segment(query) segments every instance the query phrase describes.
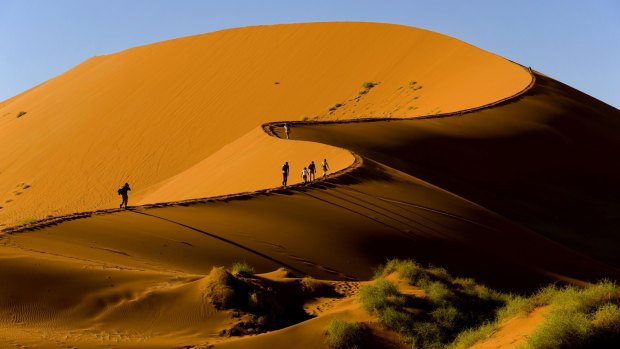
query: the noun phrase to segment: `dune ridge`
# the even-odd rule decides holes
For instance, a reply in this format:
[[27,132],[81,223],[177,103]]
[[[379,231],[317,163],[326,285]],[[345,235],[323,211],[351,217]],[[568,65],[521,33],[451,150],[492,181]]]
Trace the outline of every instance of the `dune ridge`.
[[[569,239],[563,235],[577,211],[561,209],[585,202],[606,210],[584,210],[591,226],[607,239],[615,222],[603,220],[605,212],[614,210],[614,202],[591,187],[572,188],[575,178],[613,189],[614,170],[594,166],[618,153],[618,111],[544,76],[511,63],[503,75],[510,93],[483,90],[466,112],[437,113],[434,104],[425,107],[431,115],[399,118],[392,102],[409,92],[397,88],[408,81],[393,80],[403,71],[386,65],[380,68],[395,72],[356,100],[360,84],[356,77],[345,79],[349,85],[325,88],[325,94],[347,102],[329,114],[327,99],[312,102],[318,121],[292,121],[291,142],[281,139],[284,111],[300,106],[289,105],[273,117],[245,115],[249,120],[236,124],[224,118],[215,120],[220,128],[238,128],[222,143],[166,169],[167,175],[144,182],[146,190],[134,196],[140,203],[129,210],[103,209],[53,217],[26,225],[6,228],[0,236],[0,278],[7,287],[1,288],[0,340],[15,346],[80,347],[209,347],[279,346],[295,338],[301,346],[324,347],[323,330],[331,316],[372,320],[353,299],[359,280],[370,279],[374,268],[389,258],[414,258],[423,263],[444,266],[456,275],[473,277],[487,285],[511,292],[530,292],[547,283],[557,281],[585,283],[605,277],[620,281],[620,270],[612,257],[616,245],[589,239],[589,230],[573,229]],[[336,282],[343,296],[307,304],[306,311],[314,309],[316,318],[269,333],[232,340],[227,335],[243,322],[260,323],[249,314],[206,304],[205,291],[214,280],[213,269],[241,261],[253,266],[259,274],[256,279],[274,287],[291,287],[302,275]],[[224,178],[239,171],[225,172],[239,163],[220,161],[228,153],[250,148],[257,143],[265,154],[284,147],[288,148],[270,159],[278,163],[286,154],[297,164],[330,151],[336,159],[335,173],[312,184],[257,190],[238,190],[239,194],[208,196],[204,187],[194,190],[189,183],[205,180],[198,174],[218,163],[224,169],[212,177]],[[259,28],[261,32],[285,28],[286,35],[270,45],[287,43],[299,33],[333,26],[324,24]],[[235,177],[243,186],[224,185],[216,190],[273,187],[271,179]],[[387,100],[375,119],[341,120],[356,111],[363,117],[373,98]],[[380,41],[393,26],[362,24],[360,33]],[[76,72],[95,71],[107,58],[101,57],[76,68]],[[182,42],[201,45],[201,36],[164,44],[176,49],[188,49]],[[156,53],[157,44],[124,53],[139,63],[141,49]],[[87,76],[70,74],[50,83],[76,83]],[[227,39],[244,38],[250,29],[224,31]],[[553,198],[561,191],[565,205],[557,208],[543,198]],[[339,27],[339,35],[354,35],[356,24]],[[187,151],[198,148],[189,137],[177,146]],[[435,66],[420,80],[426,92]],[[453,88],[466,88],[468,80],[459,75]],[[139,96],[144,82],[130,79]],[[28,194],[30,183],[20,183],[21,197]],[[569,159],[574,174],[562,180]],[[271,76],[262,81],[281,87]],[[93,203],[81,202],[78,207],[90,209]],[[11,105],[31,92],[2,105]],[[519,185],[522,177],[531,187]],[[187,104],[185,111],[199,106]],[[486,53],[476,57],[485,62]],[[173,86],[194,91],[190,86]],[[176,195],[188,197],[170,201]],[[171,76],[161,79],[175,83]],[[608,155],[597,152],[606,148]]]
[[[344,168],[354,161],[348,152],[313,144],[285,143],[263,135],[260,124],[276,120],[315,118],[322,120],[365,117],[402,117],[461,110],[496,101],[521,90],[532,78],[520,68],[504,59],[449,37],[419,29],[394,25],[365,23],[316,23],[312,24],[262,26],[227,30],[133,48],[118,53],[92,58],[61,75],[2,103],[0,113],[0,168],[0,224],[12,225],[28,219],[115,207],[115,188],[127,181],[135,186],[131,203],[151,203],[250,191],[276,185],[275,175],[285,158],[293,165],[292,174],[301,171],[299,165],[328,153],[332,169]],[[226,153],[257,151],[254,157],[230,159]],[[359,95],[363,82],[379,82],[364,95]],[[414,80],[423,88],[415,91],[407,85]],[[332,113],[327,110],[338,103],[345,105]],[[28,112],[22,118],[14,117],[21,111]],[[187,188],[187,183],[197,183],[197,188]],[[17,187],[24,182],[28,190]],[[298,175],[290,179],[299,183]],[[486,86],[482,90],[471,86]]]

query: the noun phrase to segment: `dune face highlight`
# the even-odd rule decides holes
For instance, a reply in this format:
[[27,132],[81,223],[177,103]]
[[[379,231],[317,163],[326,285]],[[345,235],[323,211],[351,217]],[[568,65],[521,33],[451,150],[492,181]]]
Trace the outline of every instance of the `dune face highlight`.
[[[552,281],[583,283],[604,278],[620,280],[615,239],[619,170],[610,165],[620,154],[620,112],[557,81],[456,40],[424,30],[392,25],[364,23],[322,23],[241,28],[162,42],[88,60],[68,72],[0,104],[0,222],[7,226],[31,218],[60,215],[32,225],[3,229],[0,252],[0,342],[32,347],[153,348],[186,347],[288,347],[292,341],[300,347],[327,348],[323,332],[333,318],[361,321],[370,326],[374,347],[403,347],[402,337],[381,327],[375,316],[361,309],[357,294],[376,266],[391,258],[411,258],[447,268],[457,276],[473,277],[487,285],[509,292],[531,292]],[[501,339],[524,338],[546,314],[538,311],[533,322],[510,321],[502,328]],[[328,158],[331,175],[310,185],[301,185],[301,169],[314,159],[320,179],[322,158]],[[129,210],[118,210],[117,186],[130,181]],[[282,162],[290,162],[289,188],[280,188]],[[412,297],[425,298],[424,292],[403,281],[398,285]],[[247,262],[254,270],[232,276],[234,262]],[[283,130],[285,120],[290,127],[290,138]]]
[[[318,23],[239,28],[152,44],[109,55],[94,57],[63,74],[2,103],[0,107],[0,193],[0,224],[13,225],[28,219],[118,206],[115,189],[126,181],[134,187],[129,204],[166,201],[246,191],[277,186],[280,164],[287,159],[293,166],[291,179],[294,184],[302,179],[297,175],[308,162],[310,153],[298,151],[296,145],[261,139],[262,133],[248,134],[265,122],[306,118],[331,119],[384,116],[406,117],[471,108],[512,95],[529,83],[530,76],[520,68],[501,58],[449,37],[419,29],[395,25],[364,23]],[[350,165],[353,159],[348,153],[321,146],[312,151],[315,162],[329,154],[334,170]],[[257,151],[264,151],[262,164],[249,163],[246,158],[230,158],[221,153],[247,151],[248,142],[274,143],[270,151],[262,144],[256,144]],[[366,93],[360,96],[363,82],[379,82]],[[331,113],[328,109],[339,103],[344,106]],[[203,183],[190,190],[185,183]],[[17,187],[23,183],[30,186],[26,191]],[[21,110],[28,113],[19,118],[15,117]]]

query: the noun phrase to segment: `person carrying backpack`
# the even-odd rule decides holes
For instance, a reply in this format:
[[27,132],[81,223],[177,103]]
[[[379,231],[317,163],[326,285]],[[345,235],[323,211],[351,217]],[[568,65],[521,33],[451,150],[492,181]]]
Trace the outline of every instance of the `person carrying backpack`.
[[288,162],[285,162],[283,166],[282,167],[282,172],[283,178],[282,185],[284,188],[287,184],[287,180],[289,172],[289,167]]
[[127,209],[128,199],[128,191],[132,190],[131,189],[128,183],[125,183],[125,184],[117,190],[118,194],[122,196],[122,201],[120,205],[120,208],[123,208],[123,204],[125,207],[125,209]]

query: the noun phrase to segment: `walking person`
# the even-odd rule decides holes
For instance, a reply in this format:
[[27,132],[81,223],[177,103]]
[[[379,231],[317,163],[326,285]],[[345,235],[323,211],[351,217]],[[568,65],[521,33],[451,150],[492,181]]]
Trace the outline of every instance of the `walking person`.
[[310,182],[314,182],[315,178],[316,168],[314,161],[311,161],[311,162],[308,167],[309,173],[309,180]]
[[326,176],[329,169],[329,166],[326,159],[324,159],[322,163],[323,177],[325,177]]
[[283,177],[282,186],[285,187],[287,186],[287,180],[289,172],[289,165],[286,161],[282,167],[282,175]]
[[122,201],[119,208],[123,208],[123,204],[125,207],[125,209],[127,209],[128,199],[128,191],[132,190],[131,189],[128,183],[125,183],[125,184],[117,190],[118,194],[122,196]]
[[289,139],[289,133],[290,129],[289,131],[290,126],[286,123],[284,125],[284,129],[286,137],[286,139]]
[[302,171],[302,173],[303,183],[306,184],[308,183],[307,178],[308,180],[308,171],[306,167],[304,167]]

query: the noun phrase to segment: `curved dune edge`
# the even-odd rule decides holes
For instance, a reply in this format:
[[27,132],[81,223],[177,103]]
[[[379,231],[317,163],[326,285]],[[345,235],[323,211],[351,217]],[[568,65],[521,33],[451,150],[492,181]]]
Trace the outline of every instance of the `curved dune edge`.
[[[364,118],[345,120],[333,120],[312,122],[304,121],[279,121],[262,124],[262,128],[268,135],[278,138],[283,138],[283,131],[277,133],[276,129],[282,128],[285,123],[293,125],[339,124],[403,120],[424,119],[432,119],[458,116],[498,106],[517,99],[528,91],[535,85],[536,77],[528,68],[522,67],[531,74],[531,82],[521,90],[513,95],[485,105],[455,112],[407,118]],[[289,190],[297,190],[304,187],[314,186],[311,184],[305,184],[299,183],[290,185],[286,188],[270,188],[247,192],[237,193],[208,197],[166,202],[145,204],[137,206],[131,206],[131,209],[140,208],[155,208],[175,206],[186,206],[208,202],[246,199],[254,196],[267,195],[273,193],[283,193]],[[102,209],[104,210],[87,211],[45,218],[28,224],[4,228],[0,232],[9,234],[40,229],[67,221],[86,218],[97,215],[108,214],[122,211],[122,209]],[[317,178],[316,183],[326,182],[352,172],[361,167],[363,163],[362,157],[353,152],[349,151],[354,158],[353,164],[329,175],[325,178]]]
[[[118,205],[114,190],[120,183],[129,182],[133,189],[130,204],[172,201],[250,191],[275,185],[278,181],[264,180],[266,175],[277,172],[271,161],[249,167],[240,174],[227,168],[241,168],[243,158],[223,159],[222,152],[240,149],[252,141],[243,135],[260,130],[260,125],[276,120],[334,120],[369,117],[410,117],[462,110],[501,99],[522,89],[532,79],[521,68],[504,58],[448,36],[418,28],[378,23],[305,23],[237,28],[156,43],[89,59],[55,78],[0,104],[0,148],[5,150],[0,157],[0,229],[26,220],[108,208]],[[294,148],[285,156],[293,164],[305,163],[311,158],[296,156]],[[363,83],[371,81],[379,84],[361,95]],[[201,164],[208,172],[186,170]],[[178,197],[174,195],[172,184],[181,184]],[[423,88],[418,90],[408,85],[415,80]],[[271,157],[278,158],[282,155],[276,146]],[[203,185],[192,191],[186,183]],[[28,112],[23,118],[15,117],[20,110]],[[316,160],[323,150],[319,149],[312,157]],[[333,112],[329,111],[335,104],[343,104]],[[211,170],[221,177],[210,178]],[[151,195],[156,190],[162,197]]]

